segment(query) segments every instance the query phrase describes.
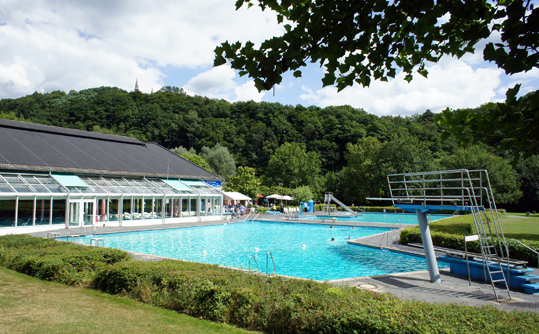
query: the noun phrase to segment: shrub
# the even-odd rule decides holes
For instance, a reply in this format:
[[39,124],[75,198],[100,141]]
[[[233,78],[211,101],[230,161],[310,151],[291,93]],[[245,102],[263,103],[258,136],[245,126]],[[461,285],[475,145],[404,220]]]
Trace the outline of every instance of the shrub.
[[[431,228],[431,235],[434,246],[449,248],[457,250],[465,250],[464,241],[464,235],[468,235],[471,234],[471,225],[468,233],[455,234],[439,231],[435,227]],[[514,259],[527,261],[531,264],[537,264],[538,259],[536,254],[518,243],[513,241],[507,241],[510,258]],[[399,242],[403,244],[414,243],[422,243],[419,227],[405,228],[401,232]],[[467,247],[469,252],[481,253],[479,242],[475,241],[476,242],[468,242]],[[520,240],[520,241],[533,249],[539,249],[539,241],[525,240]]]
[[260,207],[255,211],[263,214],[266,213],[268,210],[268,208],[264,207]]
[[[18,244],[17,237],[6,242],[0,236],[0,257],[9,263],[18,258],[25,258],[18,269],[31,271],[40,260],[38,254],[45,248],[51,250],[49,266],[38,266],[52,278],[56,277],[54,272],[67,267],[61,249],[77,255],[78,263],[87,267],[82,269],[95,272],[90,286],[101,291],[125,296],[151,304],[205,319],[233,324],[248,329],[274,333],[422,333],[513,332],[526,333],[535,331],[539,326],[539,315],[532,313],[502,311],[488,306],[480,308],[450,304],[431,304],[415,301],[400,300],[390,295],[360,290],[353,287],[339,287],[314,281],[254,275],[231,269],[212,265],[170,260],[155,262],[126,260],[123,252],[114,253],[106,260],[95,251],[104,250],[47,240],[24,240],[27,245],[19,249],[5,244]],[[91,258],[107,265],[96,266],[81,259]]]
[[55,240],[39,238],[25,235],[10,235],[0,237],[0,265],[22,273],[42,279],[60,282],[71,285],[82,285],[91,282],[96,271],[108,265],[125,260],[128,256],[126,252],[114,249],[90,247]]

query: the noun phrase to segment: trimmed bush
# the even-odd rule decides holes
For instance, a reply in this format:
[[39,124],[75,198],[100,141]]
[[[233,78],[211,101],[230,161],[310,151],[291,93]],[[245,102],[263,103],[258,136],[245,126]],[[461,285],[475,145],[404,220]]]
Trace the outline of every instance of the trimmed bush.
[[[100,272],[96,277],[94,287],[103,291],[122,294],[154,305],[168,308],[190,315],[210,320],[234,324],[244,328],[274,333],[395,333],[470,332],[477,331],[492,332],[499,331],[503,332],[526,331],[539,324],[539,315],[514,312],[504,312],[491,307],[478,308],[453,305],[433,304],[411,301],[403,301],[386,294],[378,294],[349,287],[336,287],[326,283],[292,279],[251,275],[238,271],[209,265],[175,261],[155,262],[127,262],[119,263]],[[471,325],[467,319],[472,316],[477,320]],[[518,328],[510,322],[518,320]]]
[[114,249],[90,247],[71,243],[22,235],[8,235],[0,237],[0,265],[25,274],[45,280],[55,281],[70,285],[83,285],[91,282],[95,273],[108,265],[126,260],[128,256],[126,252]]
[[268,210],[268,208],[264,207],[260,207],[256,209],[256,212],[262,213],[263,214],[267,212]]
[[[431,229],[431,235],[434,246],[449,248],[457,250],[465,250],[464,241],[464,235],[469,235],[472,233],[470,225],[470,231],[466,233],[458,234],[449,233],[438,230],[438,226],[433,226]],[[537,255],[525,247],[514,241],[507,241],[510,258],[513,259],[528,261],[532,266],[537,265],[538,258]],[[401,232],[399,241],[401,244],[416,243],[422,243],[419,227],[405,228]],[[467,243],[468,251],[472,252],[481,253],[480,244],[476,241]],[[539,241],[525,240],[520,240],[520,241],[533,249],[539,249]]]
[[[469,333],[476,332],[499,333],[531,333],[539,329],[539,315],[533,313],[501,311],[489,306],[479,308],[452,304],[429,304],[424,302],[400,300],[388,294],[380,294],[351,287],[340,287],[313,281],[261,276],[211,265],[169,260],[157,262],[147,262],[127,260],[125,252],[79,246],[67,243],[24,236],[0,237],[0,256],[3,265],[33,272],[41,270],[52,280],[62,279],[58,271],[75,268],[92,273],[90,286],[99,290],[132,298],[147,303],[205,319],[233,324],[244,328],[272,333]],[[47,265],[38,265],[40,254],[50,256]],[[14,244],[25,245],[17,248]],[[66,259],[78,259],[71,262]]]

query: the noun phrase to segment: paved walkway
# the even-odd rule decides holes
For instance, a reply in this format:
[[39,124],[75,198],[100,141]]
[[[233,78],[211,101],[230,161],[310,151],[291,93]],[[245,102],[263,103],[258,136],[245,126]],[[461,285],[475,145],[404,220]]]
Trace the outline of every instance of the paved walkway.
[[[354,286],[382,293],[389,293],[401,299],[412,299],[434,303],[452,303],[476,306],[490,305],[503,310],[518,310],[539,313],[539,295],[530,295],[515,291],[511,291],[512,300],[497,302],[491,286],[480,282],[473,281],[470,287],[467,277],[453,275],[448,270],[440,270],[442,283],[430,283],[428,271],[405,273],[329,281],[333,284]],[[423,249],[408,246],[398,245],[393,238],[399,236],[400,230],[394,230],[389,232],[350,241],[352,243],[379,248],[388,248],[394,251],[400,251],[423,255]],[[102,234],[160,229],[177,228],[221,224],[226,221],[213,221],[211,222],[187,223],[145,226],[109,227],[98,227],[95,234]],[[294,223],[334,225],[331,221],[322,222],[317,220],[290,220],[278,215],[263,215],[258,219]],[[81,228],[55,230],[63,237],[70,235],[82,235],[87,233]],[[375,226],[388,227],[388,224],[376,223],[346,222],[338,221],[338,225],[357,226]],[[131,253],[135,258],[146,261],[159,261],[165,258],[151,255]],[[46,237],[48,232],[31,233],[35,236]],[[535,269],[534,275],[539,275],[539,270]],[[242,222],[240,220],[226,222],[233,223]],[[437,253],[438,257],[444,253]]]

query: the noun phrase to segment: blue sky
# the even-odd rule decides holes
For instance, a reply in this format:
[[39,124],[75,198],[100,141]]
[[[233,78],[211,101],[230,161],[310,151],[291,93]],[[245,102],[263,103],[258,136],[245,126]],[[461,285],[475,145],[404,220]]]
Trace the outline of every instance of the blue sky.
[[274,96],[272,91],[258,93],[249,77],[239,77],[236,72],[225,65],[213,69],[213,48],[223,41],[250,41],[257,43],[283,33],[283,28],[277,24],[275,14],[269,11],[263,12],[256,6],[235,11],[235,0],[163,0],[156,2],[136,0],[101,0],[87,1],[43,0],[39,1],[15,0],[3,0],[0,15],[0,98],[15,98],[36,92],[66,91],[105,86],[115,86],[131,91],[137,78],[141,90],[148,93],[163,86],[181,87],[190,94],[234,101],[254,100],[306,106],[350,105],[378,115],[410,115],[423,112],[427,109],[437,112],[446,108],[476,107],[487,102],[504,100],[505,91],[516,83],[523,83],[523,92],[539,89],[539,73],[537,69],[510,77],[495,66],[482,60],[482,45],[478,45],[478,52],[458,59],[445,56],[438,64],[429,64],[429,80],[417,75],[409,85],[400,75],[389,82],[373,82],[369,88],[354,86],[337,93],[334,87],[322,87],[323,69],[315,63],[304,69],[302,78],[293,78],[291,74],[285,75],[281,84],[276,87]]

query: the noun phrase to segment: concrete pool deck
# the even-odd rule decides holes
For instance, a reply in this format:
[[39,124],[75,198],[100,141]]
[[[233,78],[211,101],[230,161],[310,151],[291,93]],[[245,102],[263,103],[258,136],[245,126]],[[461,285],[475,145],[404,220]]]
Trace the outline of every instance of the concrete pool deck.
[[[511,291],[512,300],[497,302],[492,288],[489,284],[473,281],[470,287],[467,277],[454,275],[446,269],[440,271],[442,282],[438,284],[430,282],[428,272],[424,271],[345,279],[328,281],[332,284],[353,286],[374,291],[378,293],[388,293],[402,299],[417,300],[432,303],[451,303],[475,306],[482,306],[489,305],[506,311],[515,310],[539,313],[539,295],[531,295],[516,291]],[[400,230],[394,230],[389,232],[350,241],[350,243],[379,248],[386,248],[392,251],[408,252],[419,255],[424,255],[422,249],[391,243],[393,237],[399,234]],[[113,226],[97,227],[96,234],[103,234],[151,230],[180,228],[242,222],[241,220],[202,222],[140,226],[112,227]],[[340,222],[309,220],[290,220],[278,215],[263,215],[256,220],[274,221],[292,223],[321,224],[327,225],[352,226],[388,227],[388,223]],[[85,234],[83,228],[73,228],[54,230],[62,237]],[[165,258],[151,255],[130,253],[136,258],[145,261],[158,261]],[[44,237],[51,231],[44,232],[30,233],[35,236]],[[534,267],[534,275],[539,275],[539,270]],[[505,294],[500,296],[505,299]],[[437,252],[437,256],[443,254]]]

